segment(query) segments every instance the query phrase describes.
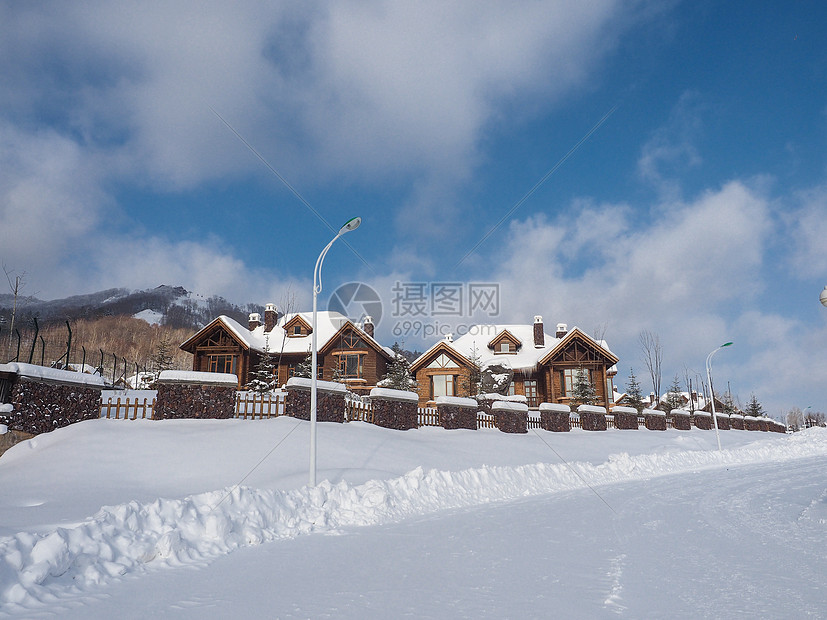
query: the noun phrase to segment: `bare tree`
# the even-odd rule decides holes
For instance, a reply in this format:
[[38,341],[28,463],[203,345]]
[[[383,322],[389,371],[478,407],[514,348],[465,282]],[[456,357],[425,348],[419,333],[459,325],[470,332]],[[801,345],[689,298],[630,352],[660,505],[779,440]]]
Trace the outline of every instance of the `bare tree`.
[[15,329],[15,324],[18,305],[18,301],[21,290],[25,287],[26,281],[26,271],[18,275],[14,275],[16,271],[8,268],[4,263],[3,269],[7,279],[11,293],[13,294],[13,305],[9,330],[9,336],[7,348],[7,355],[6,360],[10,359],[12,340],[12,336]]
[[[294,312],[296,308],[296,296],[294,291],[288,286],[281,301],[284,316],[286,317]],[[282,363],[282,359],[287,337],[287,333],[286,330],[282,330],[282,341],[280,347],[275,373],[276,373],[276,384],[278,384],[278,377]]]
[[656,399],[659,399],[661,395],[662,363],[662,349],[658,335],[644,329],[639,336],[639,342],[642,360],[649,372]]
[[593,331],[593,339],[599,344],[605,340],[605,335],[607,331],[608,327],[608,322],[604,322],[596,326]]

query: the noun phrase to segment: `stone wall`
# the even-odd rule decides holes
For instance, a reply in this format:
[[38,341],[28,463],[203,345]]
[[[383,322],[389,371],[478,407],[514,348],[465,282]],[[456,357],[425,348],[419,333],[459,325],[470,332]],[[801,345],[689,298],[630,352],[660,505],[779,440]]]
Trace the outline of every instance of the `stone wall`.
[[692,421],[695,427],[702,430],[710,430],[713,428],[712,423],[712,418],[710,413],[700,411],[696,411],[692,417]]
[[673,409],[671,413],[673,424],[673,428],[679,430],[691,430],[692,425],[690,415],[688,411],[680,409]]
[[539,407],[541,428],[554,432],[569,432],[571,428],[570,418],[571,414],[571,410],[569,406],[564,404],[550,403],[541,403]]
[[744,422],[745,430],[752,431],[759,431],[760,427],[759,422],[757,418],[753,416],[744,416]]
[[24,377],[19,377],[12,387],[10,400],[14,410],[6,415],[9,429],[33,435],[48,432],[77,422],[99,418],[100,404],[100,390],[82,385],[63,385],[44,383]]
[[[329,422],[344,423],[345,393],[322,391],[317,388],[317,410],[316,419],[320,422]],[[310,390],[288,386],[285,402],[285,414],[298,419],[310,420],[311,400],[311,394]]]
[[647,409],[643,409],[644,424],[646,429],[657,431],[667,431],[667,425],[666,414],[662,411]]
[[526,404],[506,401],[495,401],[491,406],[492,414],[494,418],[495,424],[500,431],[508,433],[528,433],[527,422],[528,408]]
[[608,426],[607,423],[605,408],[588,405],[580,405],[577,410],[579,415],[582,429],[590,431],[606,431]]
[[157,420],[172,419],[226,419],[234,417],[236,386],[218,385],[206,385],[171,383],[158,383],[156,401],[153,413],[153,419]]
[[417,413],[418,401],[396,400],[388,398],[376,398],[371,395],[371,402],[374,414],[374,424],[386,428],[397,430],[408,430],[418,428]]
[[477,401],[470,398],[448,397],[437,397],[436,402],[440,424],[443,428],[451,430],[461,429],[477,430],[477,412],[479,408]]
[[739,414],[734,414],[730,416],[730,421],[731,429],[741,430],[745,430],[745,426],[744,419],[743,415]]
[[716,414],[716,419],[717,425],[719,430],[731,430],[731,425],[730,418],[728,415]]
[[615,422],[615,428],[623,430],[638,430],[638,414],[636,409],[629,407],[616,406],[612,410]]

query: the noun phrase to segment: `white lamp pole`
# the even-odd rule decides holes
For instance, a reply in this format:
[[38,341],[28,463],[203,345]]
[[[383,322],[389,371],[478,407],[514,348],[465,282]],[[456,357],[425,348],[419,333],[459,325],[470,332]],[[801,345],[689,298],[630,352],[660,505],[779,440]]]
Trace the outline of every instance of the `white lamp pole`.
[[361,217],[354,217],[346,222],[340,229],[334,238],[324,248],[316,261],[313,279],[313,293],[311,339],[311,382],[310,425],[310,460],[309,483],[311,487],[316,485],[316,431],[317,409],[317,295],[322,291],[321,270],[324,259],[328,251],[336,240],[344,234],[358,228],[361,223]]
[[812,408],[812,406],[807,406],[802,412],[802,422],[800,431],[801,430],[805,430],[806,428],[806,411]]
[[727,342],[712,351],[708,356],[706,360],[706,368],[708,381],[710,390],[712,414],[714,426],[715,427],[718,450],[722,451],[715,408],[714,395],[711,376],[711,359],[716,352],[725,347],[731,346],[734,342]]

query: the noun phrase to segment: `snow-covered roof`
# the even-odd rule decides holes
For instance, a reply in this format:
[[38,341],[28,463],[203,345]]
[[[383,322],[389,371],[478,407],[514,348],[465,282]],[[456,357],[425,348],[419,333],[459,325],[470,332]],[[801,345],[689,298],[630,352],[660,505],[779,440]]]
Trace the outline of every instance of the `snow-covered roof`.
[[[286,332],[284,327],[298,316],[309,325],[312,325],[312,312],[286,314],[280,318],[277,324],[269,332],[265,332],[265,325],[260,325],[251,331],[245,326],[228,316],[222,315],[217,318],[237,339],[249,349],[262,353],[267,349],[272,353],[297,353],[306,354],[311,350],[312,334],[302,335],[293,335]],[[383,346],[353,323],[346,316],[334,311],[318,311],[316,330],[318,349],[323,349],[329,342],[345,325],[349,324],[359,331],[359,335],[391,358],[393,354],[389,348]],[[186,344],[196,338],[198,334],[188,340]]]
[[[433,351],[441,345],[446,345],[467,359],[478,357],[480,366],[484,366],[488,363],[500,363],[509,365],[514,371],[529,371],[535,369],[540,361],[555,349],[572,333],[576,331],[612,355],[611,351],[604,340],[597,341],[575,327],[568,331],[562,339],[544,332],[544,346],[536,347],[534,343],[534,324],[486,324],[471,326],[465,334],[455,340],[446,338],[436,343],[414,361],[412,366],[429,357]],[[506,331],[522,343],[515,353],[496,353],[487,346]]]

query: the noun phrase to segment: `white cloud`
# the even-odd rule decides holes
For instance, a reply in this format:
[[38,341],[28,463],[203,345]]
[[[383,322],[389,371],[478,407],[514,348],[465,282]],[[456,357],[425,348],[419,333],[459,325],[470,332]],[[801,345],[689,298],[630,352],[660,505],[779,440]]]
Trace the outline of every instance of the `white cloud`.
[[792,234],[792,262],[797,275],[808,277],[824,277],[827,272],[827,252],[825,248],[827,244],[827,186],[821,186],[799,194],[800,206],[789,213],[787,219],[791,222]]

